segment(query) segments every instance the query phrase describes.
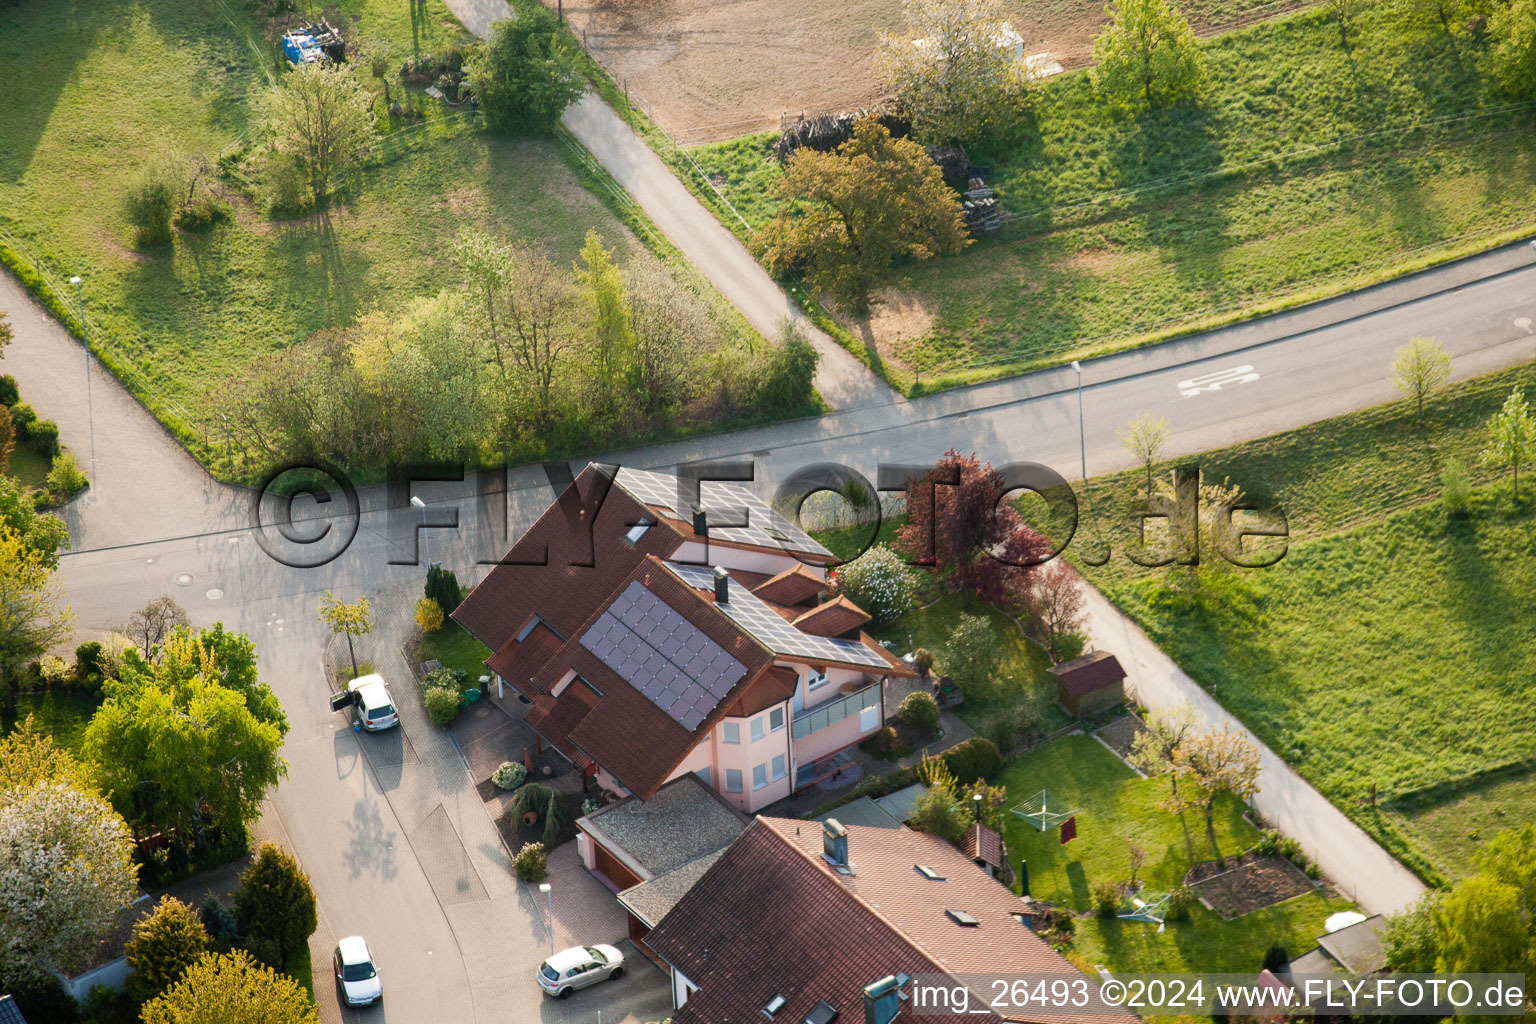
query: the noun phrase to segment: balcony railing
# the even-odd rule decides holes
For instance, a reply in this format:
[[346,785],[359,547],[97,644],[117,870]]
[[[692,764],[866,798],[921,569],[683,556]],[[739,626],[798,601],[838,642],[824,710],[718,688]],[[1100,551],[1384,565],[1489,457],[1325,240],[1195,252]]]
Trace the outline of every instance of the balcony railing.
[[880,682],[874,681],[861,689],[803,710],[792,717],[791,734],[793,739],[798,740],[809,736],[879,703],[880,699]]

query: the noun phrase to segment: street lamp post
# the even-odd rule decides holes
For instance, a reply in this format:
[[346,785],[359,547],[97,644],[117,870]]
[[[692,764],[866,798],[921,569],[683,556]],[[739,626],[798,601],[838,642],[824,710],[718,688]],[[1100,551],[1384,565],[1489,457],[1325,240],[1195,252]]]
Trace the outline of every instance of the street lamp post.
[[411,505],[421,512],[422,520],[420,534],[422,538],[429,571],[433,563],[430,558],[430,538],[426,532],[427,526],[425,513],[426,509],[425,502],[418,496],[411,496],[410,501]]
[[550,944],[551,956],[555,952],[554,923],[552,909],[552,887],[550,883],[545,882],[539,884],[539,891],[546,896],[549,929],[550,935]]
[[77,293],[77,311],[80,324],[83,351],[88,413],[88,440],[90,475],[91,482],[95,484],[94,447],[94,428],[93,405],[91,394],[91,363],[86,322],[83,304],[83,278],[77,275],[71,278],[69,283],[75,286]]
[[1077,390],[1079,410],[1080,432],[1080,450],[1082,479],[1086,484],[1086,459],[1085,426],[1083,406],[1082,377],[1081,363],[1075,360],[1070,364],[1077,375]]

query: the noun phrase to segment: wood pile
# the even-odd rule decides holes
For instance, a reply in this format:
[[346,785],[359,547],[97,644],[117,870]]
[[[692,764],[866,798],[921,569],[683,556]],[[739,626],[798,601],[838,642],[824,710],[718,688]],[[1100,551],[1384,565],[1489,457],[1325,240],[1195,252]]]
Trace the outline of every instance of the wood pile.
[[855,123],[866,117],[873,117],[890,132],[893,138],[906,138],[911,132],[911,119],[901,116],[883,105],[848,111],[802,116],[792,124],[785,117],[782,131],[776,145],[775,154],[780,163],[784,163],[802,147],[823,152],[835,151],[840,145],[852,138]]
[[984,177],[970,177],[963,199],[963,208],[968,230],[974,236],[999,230],[1002,225],[1002,211],[995,189],[985,184]]

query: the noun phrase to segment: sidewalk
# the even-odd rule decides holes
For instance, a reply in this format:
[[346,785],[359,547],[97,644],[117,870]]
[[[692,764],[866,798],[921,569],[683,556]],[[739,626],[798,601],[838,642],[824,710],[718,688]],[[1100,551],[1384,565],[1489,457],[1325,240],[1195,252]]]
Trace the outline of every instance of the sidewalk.
[[1283,833],[1300,841],[1304,850],[1338,888],[1371,914],[1396,913],[1413,903],[1425,892],[1424,884],[1301,777],[1210,696],[1099,591],[1083,581],[1087,631],[1096,648],[1113,652],[1128,673],[1128,691],[1149,708],[1167,707],[1187,700],[1201,719],[1214,726],[1228,725],[1248,736],[1258,747],[1263,765],[1259,791],[1251,802],[1254,809]]

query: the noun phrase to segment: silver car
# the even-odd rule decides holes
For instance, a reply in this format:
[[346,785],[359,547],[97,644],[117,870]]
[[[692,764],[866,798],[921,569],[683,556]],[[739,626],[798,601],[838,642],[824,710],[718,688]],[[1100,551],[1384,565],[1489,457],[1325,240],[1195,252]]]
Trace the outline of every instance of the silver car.
[[621,976],[624,970],[624,956],[618,949],[610,945],[597,945],[590,947],[573,947],[554,954],[543,962],[536,973],[537,983],[546,994],[563,999],[573,991]]

